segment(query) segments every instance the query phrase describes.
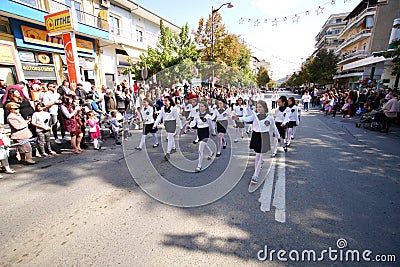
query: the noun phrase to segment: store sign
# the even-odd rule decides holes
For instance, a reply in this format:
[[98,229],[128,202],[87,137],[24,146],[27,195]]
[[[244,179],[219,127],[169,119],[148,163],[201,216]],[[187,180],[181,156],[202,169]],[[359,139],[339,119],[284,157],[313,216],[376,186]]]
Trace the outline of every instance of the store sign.
[[51,59],[49,55],[45,53],[40,53],[39,52],[38,57],[39,62],[45,64],[49,64],[51,61]]
[[56,76],[55,67],[52,65],[47,65],[35,63],[22,63],[22,68],[24,75],[26,79],[30,79],[49,80],[57,80]]
[[13,53],[13,49],[12,47],[8,45],[4,45],[0,44],[0,63],[7,64],[15,64],[14,61]]
[[23,51],[19,51],[18,53],[21,61],[30,62],[35,62],[35,57],[33,52]]
[[68,31],[72,31],[73,29],[73,25],[71,17],[70,10],[66,10],[62,11],[44,16],[46,28],[47,32],[53,34],[58,33],[62,33]]
[[[54,47],[63,48],[63,41],[62,36],[49,36],[46,31],[39,29],[22,25],[21,28],[24,42]],[[93,53],[94,49],[93,42],[77,38],[76,39],[77,50],[83,52],[89,53]]]
[[69,82],[72,84],[77,84],[78,77],[76,68],[75,64],[75,60],[78,60],[78,58],[75,59],[74,51],[70,33],[66,33],[62,35],[64,44],[64,48],[66,57],[68,73],[69,77]]

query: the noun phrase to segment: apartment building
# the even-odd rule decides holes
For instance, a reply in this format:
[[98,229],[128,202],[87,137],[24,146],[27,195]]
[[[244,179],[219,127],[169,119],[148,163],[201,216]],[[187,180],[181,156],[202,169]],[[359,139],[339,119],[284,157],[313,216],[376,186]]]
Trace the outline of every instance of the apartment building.
[[339,35],[340,33],[346,25],[346,21],[344,20],[348,15],[350,13],[340,13],[338,14],[333,14],[329,16],[329,17],[322,27],[320,31],[315,38],[316,43],[315,48],[313,55],[317,54],[321,49],[325,49],[329,52],[330,51],[335,51],[338,46],[343,43],[343,39],[339,39]]
[[1,5],[0,12],[0,77],[6,79],[8,84],[12,84],[19,80],[31,80],[38,79],[45,82],[61,82],[68,77],[67,65],[61,36],[48,36],[44,22],[44,16],[49,14],[68,9],[75,11],[77,23],[76,32],[76,39],[79,62],[79,70],[82,81],[91,81],[97,86],[106,85],[110,87],[126,78],[131,83],[133,77],[121,77],[120,72],[124,66],[128,65],[128,57],[133,62],[138,62],[140,54],[146,51],[148,46],[154,46],[158,39],[160,19],[175,32],[181,31],[179,27],[129,0],[67,0],[3,0]]
[[361,86],[369,79],[374,81],[378,84],[382,82],[382,76],[384,72],[386,59],[383,57],[374,57],[372,53],[387,50],[394,19],[400,16],[400,1],[396,0],[364,0],[359,3],[349,14],[345,19],[347,23],[337,38],[345,40],[336,48],[335,52],[339,57],[338,68],[339,74],[334,77],[340,87],[347,88],[357,88]]

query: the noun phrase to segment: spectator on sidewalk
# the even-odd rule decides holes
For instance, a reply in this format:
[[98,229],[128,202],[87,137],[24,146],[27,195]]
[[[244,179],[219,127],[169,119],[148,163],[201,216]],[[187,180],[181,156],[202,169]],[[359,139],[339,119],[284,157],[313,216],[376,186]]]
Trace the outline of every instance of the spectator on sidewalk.
[[[20,113],[19,109],[20,105],[14,102],[10,102],[5,106],[9,113],[7,120],[11,128],[11,138],[15,143],[19,143],[27,140],[31,138],[32,134],[28,127],[31,120],[31,118],[24,119]],[[19,152],[21,159],[21,163],[29,165],[35,164],[35,160],[33,162],[31,154],[32,150],[31,146],[29,142],[16,146],[18,152]]]
[[[11,169],[8,161],[9,153],[9,147],[11,143],[5,132],[4,125],[0,125],[0,160],[2,165],[2,169],[6,172],[5,173],[11,174],[15,173],[15,170]],[[1,178],[4,176],[0,175],[0,179]]]
[[384,128],[380,131],[387,134],[394,121],[397,117],[400,110],[400,106],[399,101],[397,98],[397,93],[393,93],[390,100],[383,106],[384,116],[385,114],[385,119]]
[[[36,131],[38,138],[38,143],[39,151],[42,157],[47,157],[51,155],[56,155],[56,152],[53,151],[51,147],[50,140],[50,131],[51,127],[50,125],[51,117],[50,113],[46,111],[46,106],[42,103],[38,103],[36,106],[36,111],[33,115],[31,124],[36,127]],[[48,153],[46,153],[46,148],[47,146]]]
[[116,110],[117,108],[116,102],[114,94],[111,89],[107,89],[104,97],[105,103],[105,109],[106,113],[108,113],[112,111],[112,110]]
[[308,91],[306,91],[302,97],[303,104],[304,108],[304,112],[305,111],[307,112],[309,109],[309,104],[311,101],[311,96],[310,96]]
[[73,99],[69,96],[63,96],[63,102],[60,108],[63,122],[67,131],[70,132],[71,138],[72,152],[75,154],[80,154],[82,150],[80,146],[81,141],[83,136],[81,129],[81,124],[80,120],[76,114],[81,110],[81,106],[73,106]]
[[[60,94],[56,91],[56,86],[53,84],[48,84],[48,90],[43,96],[43,103],[46,107],[51,116],[51,120],[50,124],[52,128],[53,136],[55,140],[55,143],[60,144],[62,143],[58,137],[58,131],[57,133],[59,118],[59,106],[62,102],[60,98]],[[61,132],[62,138],[65,138],[65,132],[64,127],[61,127]],[[60,120],[60,125],[62,125],[62,123]]]

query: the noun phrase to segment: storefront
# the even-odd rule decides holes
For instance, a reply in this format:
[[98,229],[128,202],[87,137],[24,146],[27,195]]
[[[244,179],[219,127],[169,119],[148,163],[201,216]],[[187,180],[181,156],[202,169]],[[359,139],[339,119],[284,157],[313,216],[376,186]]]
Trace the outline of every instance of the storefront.
[[[64,49],[61,36],[48,36],[45,27],[11,18],[10,24],[13,31],[24,76],[27,81],[38,79],[45,82],[55,82],[60,85],[64,79],[68,79],[67,65],[65,60]],[[95,49],[95,43],[94,39],[89,38],[77,35],[76,40],[77,44],[78,56],[83,59],[81,63],[80,70],[82,75],[82,79],[95,83],[96,79],[92,73],[95,73],[95,64],[86,64],[86,62],[93,62],[96,56]]]

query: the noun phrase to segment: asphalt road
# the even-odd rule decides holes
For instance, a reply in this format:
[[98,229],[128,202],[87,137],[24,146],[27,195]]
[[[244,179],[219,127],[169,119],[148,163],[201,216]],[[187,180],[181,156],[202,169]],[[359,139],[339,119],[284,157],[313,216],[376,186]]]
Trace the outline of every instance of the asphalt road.
[[[148,138],[147,151],[132,150],[141,134],[137,131],[120,147],[115,147],[109,139],[100,152],[89,150],[80,155],[62,154],[50,159],[39,159],[39,164],[30,167],[14,165],[18,173],[0,178],[0,266],[279,266],[367,266],[398,266],[400,258],[399,224],[400,218],[400,154],[399,130],[386,135],[354,127],[356,118],[342,122],[337,118],[326,117],[317,111],[303,112],[301,125],[287,154],[280,148],[275,162],[266,157],[263,172],[265,181],[254,193],[249,193],[249,182],[253,172],[254,156],[248,149],[248,137],[235,144],[231,142],[220,158],[205,161],[204,170],[198,174],[193,172],[197,157],[197,145],[191,144],[192,133],[181,136],[178,144],[186,161],[179,152],[172,154],[172,162],[163,160],[162,147],[152,149],[152,139]],[[184,192],[181,198],[176,198],[176,192],[160,186],[152,175],[154,170],[169,182],[182,187],[203,188],[225,174],[226,169],[235,170],[235,174],[230,174],[232,189],[224,183],[211,187],[200,195]],[[154,198],[193,204],[224,186],[224,195],[212,203],[199,207],[185,208],[167,205]],[[376,255],[396,255],[397,262],[376,263],[363,261],[362,254],[365,250],[373,251],[365,257],[374,260]],[[266,245],[269,255],[272,250],[285,250],[279,255],[289,261],[279,260],[277,252],[273,252],[273,259],[259,260]],[[360,250],[360,262],[345,261],[347,250]],[[302,253],[307,257],[310,249],[316,252],[317,262],[301,261]],[[329,260],[329,248],[338,250],[336,260]],[[151,197],[136,184],[135,178],[147,190],[151,189]],[[299,260],[295,260],[295,251],[299,252]],[[236,156],[236,164],[229,165]],[[322,254],[325,260],[317,261]],[[245,173],[236,173],[239,168]],[[165,137],[161,140],[166,147]]]

